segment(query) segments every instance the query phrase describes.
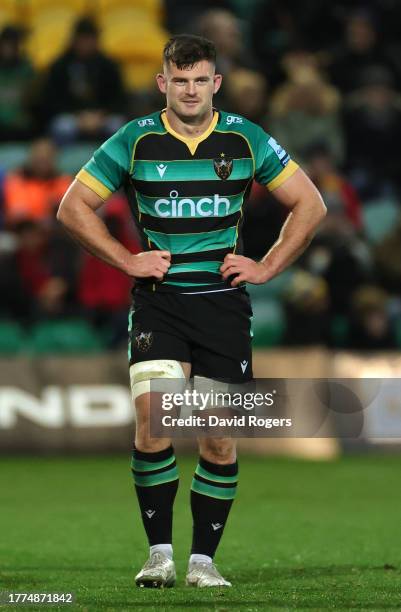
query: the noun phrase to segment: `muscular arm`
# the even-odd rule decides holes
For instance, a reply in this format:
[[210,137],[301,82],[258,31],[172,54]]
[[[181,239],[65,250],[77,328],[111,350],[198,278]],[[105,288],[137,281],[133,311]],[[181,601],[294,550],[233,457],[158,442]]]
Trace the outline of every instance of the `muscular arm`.
[[56,218],[64,225],[67,230],[87,251],[111,265],[129,274],[129,263],[133,255],[117,240],[111,235],[102,219],[95,212],[104,204],[104,200],[88,187],[79,181],[75,180],[62,199]]
[[279,274],[296,260],[304,251],[310,243],[320,223],[326,215],[326,208],[318,191],[312,182],[300,168],[280,186],[272,191],[272,195],[284,206],[291,210],[281,230],[279,238],[263,258],[262,262],[267,271],[267,276],[264,282]]
[[102,219],[96,214],[96,210],[104,204],[104,200],[97,195],[94,191],[79,181],[75,180],[62,199],[56,218],[62,223],[70,234],[90,253],[132,277],[145,277],[152,276],[161,281],[170,264],[170,253],[166,251],[151,251],[137,255],[132,254],[116,239],[110,234]]
[[230,285],[235,286],[244,281],[256,284],[261,284],[266,282],[279,274],[296,260],[300,256],[310,243],[319,224],[325,216],[326,208],[317,189],[303,171],[298,168],[294,174],[286,180],[283,184],[272,191],[272,195],[284,206],[290,211],[288,216],[281,230],[279,238],[259,263],[248,258],[233,254],[227,255],[221,268],[222,276],[226,279],[233,274],[237,275]]

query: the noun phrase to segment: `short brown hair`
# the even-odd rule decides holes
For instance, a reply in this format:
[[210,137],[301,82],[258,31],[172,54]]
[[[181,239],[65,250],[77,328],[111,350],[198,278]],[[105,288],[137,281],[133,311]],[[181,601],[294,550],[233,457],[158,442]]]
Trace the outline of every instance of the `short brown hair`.
[[216,49],[214,43],[206,38],[194,35],[181,34],[172,37],[167,42],[164,48],[163,55],[163,59],[165,63],[172,62],[180,69],[185,69],[190,68],[195,64],[203,60],[216,64]]

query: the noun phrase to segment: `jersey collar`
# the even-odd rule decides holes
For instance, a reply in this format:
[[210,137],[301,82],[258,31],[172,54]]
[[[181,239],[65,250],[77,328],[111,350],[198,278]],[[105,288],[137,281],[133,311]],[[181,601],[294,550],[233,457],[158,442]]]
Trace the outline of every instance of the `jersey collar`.
[[185,143],[188,147],[192,155],[194,155],[199,144],[203,141],[212,133],[216,126],[219,119],[219,115],[218,111],[214,110],[213,118],[208,128],[203,133],[196,137],[190,137],[184,136],[175,131],[170,125],[166,115],[165,108],[161,113],[161,119],[165,128],[166,128],[167,132],[177,139]]

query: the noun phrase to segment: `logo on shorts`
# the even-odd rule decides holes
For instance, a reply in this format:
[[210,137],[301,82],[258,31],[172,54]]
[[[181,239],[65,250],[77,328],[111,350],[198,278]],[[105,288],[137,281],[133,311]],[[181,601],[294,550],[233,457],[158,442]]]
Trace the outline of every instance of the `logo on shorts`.
[[232,171],[233,165],[233,159],[228,157],[224,153],[220,153],[220,158],[215,158],[213,161],[215,171],[219,178],[223,180],[227,180],[230,175]]
[[150,349],[151,346],[153,341],[153,336],[152,332],[141,332],[136,335],[134,340],[135,344],[139,351],[145,352]]
[[248,362],[245,360],[244,360],[240,363],[243,374],[245,374],[246,368],[247,370]]

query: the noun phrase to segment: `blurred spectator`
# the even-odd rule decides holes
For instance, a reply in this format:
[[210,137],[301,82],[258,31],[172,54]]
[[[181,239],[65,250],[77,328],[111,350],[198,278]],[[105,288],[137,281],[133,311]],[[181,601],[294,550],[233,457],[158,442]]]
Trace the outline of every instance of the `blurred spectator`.
[[179,34],[184,32],[197,34],[196,25],[199,17],[206,11],[217,8],[220,9],[230,10],[231,6],[230,0],[192,0],[189,4],[187,0],[164,0],[165,10],[165,25],[167,30],[173,34]]
[[58,143],[68,143],[81,138],[92,139],[105,139],[115,132],[125,120],[123,116],[125,101],[125,95],[118,65],[99,49],[99,33],[96,25],[89,18],[82,18],[76,24],[73,31],[70,46],[63,55],[50,66],[43,93],[43,108],[46,122],[51,120],[51,133]]
[[357,234],[354,227],[343,217],[335,217],[321,227],[310,246],[300,260],[298,264],[314,275],[324,278],[328,285],[330,296],[331,315],[348,315],[350,308],[350,297],[353,291],[361,285],[374,280],[374,263],[370,247]]
[[266,107],[267,85],[264,76],[260,73],[242,68],[237,68],[230,72],[228,76],[223,80],[223,84],[225,100],[225,106],[227,111],[245,116],[249,120],[260,123],[264,116],[266,111]]
[[251,26],[251,45],[261,65],[265,75],[273,87],[278,84],[286,77],[281,66],[281,58],[295,47],[301,47],[311,51],[321,50],[332,45],[337,40],[340,31],[340,14],[338,0],[334,3],[320,2],[309,0],[260,0],[254,13],[250,16]]
[[293,276],[284,294],[284,305],[287,319],[285,336],[283,341],[285,345],[295,346],[304,345],[325,345],[329,342],[330,332],[330,302],[328,286],[324,279],[302,270],[297,270]]
[[[80,304],[84,307],[86,314],[95,326],[108,331],[107,346],[112,348],[126,341],[127,313],[130,302],[130,291],[133,285],[133,279],[88,253],[84,253],[83,261],[78,280],[78,297]],[[129,210],[127,210],[126,201],[118,196],[114,196],[107,205],[104,219],[110,233],[122,243],[128,249],[134,254],[141,250],[139,244],[127,231]]]
[[389,314],[389,296],[381,289],[375,286],[363,286],[353,293],[352,300],[352,306],[348,339],[348,348],[360,350],[376,350],[397,349],[396,335],[394,327]]
[[401,294],[401,217],[391,233],[384,238],[380,243],[375,246],[374,253],[380,279],[381,283],[388,291],[396,293],[399,297]]
[[41,139],[34,142],[31,147],[28,159],[24,167],[19,170],[6,174],[3,185],[4,199],[4,216],[6,224],[11,224],[21,220],[29,220],[44,221],[52,217],[62,197],[72,181],[71,177],[60,174],[57,169],[57,161],[55,145],[49,140]]
[[0,285],[2,297],[2,313],[11,316],[32,321],[44,317],[60,316],[70,311],[73,287],[68,281],[75,276],[71,270],[75,265],[74,258],[69,257],[65,262],[67,266],[63,269],[56,264],[61,260],[58,251],[60,245],[50,238],[48,230],[42,225],[35,221],[25,220],[16,223],[12,229],[12,234],[15,238],[14,248],[1,256],[1,262]]
[[228,75],[230,71],[238,67],[242,67],[255,68],[255,61],[246,47],[240,25],[240,21],[232,12],[225,10],[216,8],[205,12],[199,19],[197,26],[197,33],[213,41],[217,50],[217,58],[216,71],[224,75]]
[[35,73],[30,61],[24,57],[21,51],[21,40],[23,36],[22,31],[13,26],[6,26],[0,34],[0,141],[27,139],[32,137],[34,132],[34,125],[33,118],[30,112],[30,98],[34,81]]
[[265,0],[260,3],[253,16],[251,23],[251,43],[255,53],[262,65],[265,74],[269,82],[275,87],[285,76],[282,69],[281,60],[282,56],[286,54],[293,45],[300,42],[301,37],[296,17],[293,10],[286,1]]
[[339,110],[340,98],[337,90],[325,82],[318,70],[315,57],[307,52],[299,50],[287,54],[283,59],[283,65],[288,77],[286,82],[278,88],[273,96],[271,104],[270,120],[267,131],[272,133],[277,140],[298,162],[305,163],[304,152],[312,145],[316,143],[325,143],[336,165],[341,165],[344,154],[344,139],[342,127],[339,117]]
[[359,10],[347,17],[345,29],[345,38],[333,52],[329,69],[331,80],[343,93],[348,93],[357,88],[360,82],[360,75],[372,66],[380,65],[388,70],[395,77],[397,73],[394,62],[390,55],[383,50],[383,46],[380,42],[377,27],[371,14],[365,10]]
[[346,219],[357,230],[362,230],[362,221],[361,202],[356,191],[352,185],[335,167],[326,143],[321,145],[317,143],[306,152],[308,174],[319,190],[328,209],[328,214],[324,221],[324,226],[326,230],[329,225],[333,227],[337,222],[341,223]]
[[361,75],[360,82],[361,88],[350,97],[345,110],[345,126],[347,149],[347,166],[353,182],[364,197],[371,198],[387,194],[393,185],[397,186],[401,194],[401,181],[399,157],[399,145],[401,137],[401,96],[395,91],[392,76],[386,69],[379,67],[371,67]]

